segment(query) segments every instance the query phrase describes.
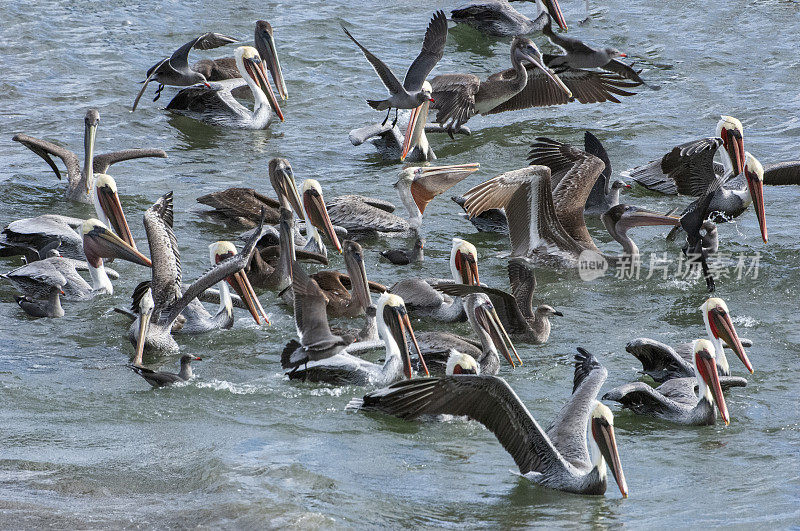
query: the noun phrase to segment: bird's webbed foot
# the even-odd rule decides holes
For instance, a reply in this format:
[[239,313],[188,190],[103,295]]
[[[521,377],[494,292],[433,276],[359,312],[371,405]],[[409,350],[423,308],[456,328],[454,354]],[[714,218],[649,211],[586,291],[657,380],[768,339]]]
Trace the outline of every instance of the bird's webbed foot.
[[165,86],[164,84],[159,84],[159,85],[155,93],[155,98],[154,96],[153,102],[157,101],[160,97],[163,90]]

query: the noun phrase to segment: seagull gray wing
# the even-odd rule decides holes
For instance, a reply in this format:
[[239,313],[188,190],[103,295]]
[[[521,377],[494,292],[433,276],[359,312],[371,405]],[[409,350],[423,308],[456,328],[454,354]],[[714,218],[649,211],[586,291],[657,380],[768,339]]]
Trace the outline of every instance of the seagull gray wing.
[[344,32],[361,50],[364,55],[370,63],[375,71],[381,79],[383,83],[391,94],[404,93],[404,87],[386,64],[379,59],[357,41],[343,25],[342,27]]
[[640,77],[639,73],[630,66],[623,62],[617,59],[611,59],[608,63],[600,68],[615,73],[622,77],[636,82],[641,84],[645,84],[644,80]]
[[19,142],[41,157],[50,167],[59,179],[61,179],[61,174],[51,155],[60,158],[65,164],[70,175],[81,176],[80,162],[76,154],[67,149],[47,141],[43,140],[24,134],[17,134],[11,140]]
[[405,76],[403,86],[408,92],[419,91],[422,87],[423,83],[437,63],[442,58],[447,37],[447,19],[443,11],[440,10],[435,13],[428,26],[420,53],[410,66]]
[[188,55],[191,49],[206,50],[216,48],[228,44],[238,42],[237,40],[229,36],[217,33],[210,32],[202,35],[188,42],[176,50],[172,55],[169,60],[170,65],[176,70],[189,70]]
[[468,417],[481,423],[494,434],[502,445],[513,457],[521,473],[534,472],[545,472],[553,467],[564,466],[564,462],[554,445],[507,382],[501,378],[490,376],[459,375],[440,378],[421,378],[402,381],[364,396],[364,407],[372,407],[405,419],[412,419],[420,416],[445,414]]

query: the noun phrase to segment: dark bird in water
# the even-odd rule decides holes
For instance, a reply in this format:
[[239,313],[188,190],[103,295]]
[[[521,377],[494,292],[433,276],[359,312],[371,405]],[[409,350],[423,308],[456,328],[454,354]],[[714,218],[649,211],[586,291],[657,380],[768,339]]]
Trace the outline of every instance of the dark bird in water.
[[193,376],[193,372],[191,366],[191,361],[201,361],[202,358],[189,355],[183,355],[180,359],[180,371],[177,373],[155,371],[138,365],[130,364],[127,366],[146,380],[153,388],[159,388],[190,380]]
[[381,251],[380,255],[393,264],[398,265],[407,265],[413,262],[414,263],[420,262],[424,260],[424,254],[423,250],[425,242],[425,238],[417,237],[412,249],[393,249]]
[[489,36],[496,37],[513,37],[543,30],[544,26],[550,21],[550,16],[556,19],[559,26],[566,31],[567,26],[557,0],[535,0],[537,7],[537,17],[532,20],[514,9],[507,0],[479,0],[468,5],[451,11],[451,17],[454,22],[470,26]]

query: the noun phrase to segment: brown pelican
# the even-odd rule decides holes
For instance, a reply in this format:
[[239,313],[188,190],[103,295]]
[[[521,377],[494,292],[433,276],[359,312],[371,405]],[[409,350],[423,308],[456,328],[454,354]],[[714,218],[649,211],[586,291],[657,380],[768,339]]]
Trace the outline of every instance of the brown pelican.
[[[137,347],[133,364],[141,365],[144,350],[163,352],[177,352],[178,346],[171,334],[173,324],[194,300],[208,288],[230,277],[239,285],[241,296],[256,321],[260,322],[261,316],[266,317],[243,272],[263,231],[257,230],[245,246],[241,254],[229,255],[230,247],[219,249],[225,251],[226,256],[219,256],[212,250],[215,266],[198,279],[186,290],[182,291],[180,256],[172,226],[173,218],[172,192],[168,192],[144,213],[144,224],[153,261],[152,278],[150,284],[140,284],[136,297],[139,312],[129,331],[129,339]],[[189,308],[188,323],[194,310]]]
[[448,373],[444,370],[450,367],[452,349],[468,355],[479,363],[480,374],[496,375],[500,366],[500,352],[513,367],[517,365],[511,355],[512,351],[518,363],[522,362],[511,340],[505,330],[489,297],[484,294],[468,294],[463,299],[468,321],[479,338],[476,346],[475,341],[448,332],[434,331],[417,333],[417,339],[432,374]]
[[61,172],[51,157],[55,156],[63,161],[67,169],[67,178],[66,199],[87,203],[91,201],[90,192],[94,183],[94,174],[105,173],[110,165],[127,160],[146,157],[153,157],[166,158],[166,153],[159,149],[132,149],[112,152],[99,155],[94,155],[94,148],[96,132],[99,122],[99,112],[95,109],[89,109],[85,115],[84,152],[84,162],[82,170],[77,155],[73,152],[50,142],[19,133],[11,139],[19,142],[44,159],[60,180]]
[[[190,116],[212,125],[248,129],[266,129],[272,121],[274,111],[282,122],[284,117],[267,78],[264,64],[256,49],[248,46],[243,46],[236,49],[235,53],[236,63],[243,80],[238,79],[192,85],[183,89],[171,100],[166,109]],[[246,83],[249,87],[255,100],[252,112],[234,98],[230,91]]]
[[[587,251],[600,254],[585,225],[584,208],[589,194],[603,167],[602,161],[596,157],[570,146],[547,139],[537,139],[540,144],[548,145],[548,163],[561,168],[555,175],[560,178],[554,190],[551,190],[551,167],[534,165],[504,173],[472,188],[464,196],[466,200],[464,207],[469,214],[475,216],[490,208],[505,208],[509,223],[509,235],[512,247],[511,256],[522,256],[544,264],[562,266],[575,266],[582,252]],[[676,225],[680,222],[678,218],[627,205],[617,205],[602,217],[613,238],[621,244],[626,255],[635,256],[639,250],[627,234],[628,228],[647,225]],[[618,258],[609,256],[610,261]]]
[[419,107],[426,101],[431,101],[431,93],[423,88],[424,81],[443,55],[447,34],[447,19],[442,11],[437,11],[431,20],[426,31],[421,51],[409,68],[402,84],[386,65],[358,42],[343,25],[342,28],[345,33],[361,50],[391,95],[386,100],[367,100],[368,104],[375,110],[387,110],[386,121],[392,108],[399,109],[415,109]]
[[800,160],[788,161],[777,163],[767,164],[764,168],[763,184],[768,185],[800,185]]
[[129,364],[128,367],[145,379],[152,387],[157,388],[168,386],[190,380],[193,376],[193,372],[191,366],[191,361],[201,361],[202,358],[189,355],[183,355],[180,359],[180,369],[179,373],[162,372],[155,371],[138,365]]
[[[629,177],[649,189],[670,195],[678,194],[699,197],[704,195],[713,185],[718,176],[722,176],[724,183],[730,182],[733,187],[720,187],[715,193],[710,206],[711,211],[723,214],[712,218],[717,222],[737,216],[746,210],[750,203],[754,205],[763,240],[767,243],[767,230],[765,217],[763,195],[764,173],[760,163],[752,155],[748,158],[743,146],[743,130],[741,122],[737,118],[722,115],[717,124],[716,136],[688,142],[675,147],[660,159],[622,172],[623,176]],[[721,151],[722,165],[715,164],[714,156]],[[744,171],[744,182],[737,178]],[[752,162],[746,172],[747,159]]]
[[[293,235],[293,227],[294,219],[292,210],[282,207],[280,213],[278,256],[270,263],[266,261],[260,250],[255,251],[252,258],[245,271],[253,286],[258,288],[279,291],[290,285],[292,281],[291,264],[296,260],[296,253]],[[264,250],[274,250],[275,246]]]
[[612,47],[596,48],[587,45],[578,39],[559,34],[553,31],[549,18],[542,30],[552,44],[562,49],[565,53],[554,57],[547,65],[553,68],[565,66],[573,68],[603,68],[618,57],[624,58],[628,55]]
[[[451,297],[443,295],[434,289],[432,285],[447,282],[440,279],[428,279],[413,278],[401,280],[390,287],[390,291],[406,300],[409,311],[418,316],[429,317],[441,322],[453,322],[463,320],[464,316],[464,308],[461,297]],[[450,263],[452,282],[471,285],[479,283],[477,250],[473,244],[458,238],[453,238],[453,244],[451,248]]]
[[[288,90],[285,83],[279,61],[272,28],[268,21],[258,20],[255,27],[254,45],[262,59],[267,61],[267,65],[280,96],[283,101],[288,98]],[[226,57],[214,60],[204,59],[192,65],[192,70],[203,74],[208,81],[218,81],[241,77],[236,66],[235,57]],[[239,97],[238,91],[234,90],[233,95]]]
[[98,294],[102,293],[113,294],[113,286],[103,262],[103,258],[118,258],[148,267],[152,267],[152,261],[117,236],[97,219],[88,219],[82,225],[83,247],[92,283],[93,294]]
[[[692,364],[694,352],[682,345],[675,349],[657,341],[646,338],[637,338],[627,344],[626,350],[640,360],[643,367],[642,372],[650,376],[657,382],[662,382],[676,378],[690,377],[695,373]],[[744,341],[738,337],[725,302],[719,298],[709,298],[700,307],[709,341],[713,345],[719,376],[730,376],[731,372],[723,344],[734,351],[750,373],[755,372],[744,349]]]
[[268,173],[270,182],[277,195],[277,200],[268,197],[259,193],[251,188],[230,188],[201,196],[196,200],[200,203],[212,207],[214,215],[228,219],[247,227],[254,227],[259,224],[262,208],[265,213],[265,222],[271,224],[277,224],[280,219],[280,206],[294,210],[301,219],[305,219],[299,192],[296,185],[292,168],[288,160],[283,158],[271,158],[268,164]]
[[414,263],[422,262],[424,259],[424,252],[425,238],[417,236],[415,240],[413,248],[409,249],[392,249],[381,251],[380,255],[393,264],[398,265],[407,265],[413,262]]
[[[46,214],[32,218],[26,218],[12,222],[0,234],[0,255],[7,256],[24,254],[28,261],[38,260],[44,249],[53,246],[57,247],[58,254],[79,260],[84,258],[82,239],[77,230],[85,220],[58,215]],[[115,181],[110,175],[100,174],[94,182],[92,200],[96,215],[103,225],[112,228],[126,243],[136,249],[135,244],[120,202]]]
[[293,284],[295,319],[299,340],[291,340],[282,352],[281,362],[290,379],[300,379],[337,385],[386,385],[399,379],[412,377],[411,363],[406,337],[407,331],[424,364],[402,298],[384,292],[379,299],[377,306],[377,323],[378,333],[385,346],[386,352],[385,362],[382,366],[360,359],[344,349],[354,338],[333,335],[330,330],[325,310],[325,295],[311,278],[307,276],[299,265],[295,263]]
[[408,213],[408,219],[391,213],[395,207],[386,201],[355,195],[347,195],[334,198],[328,206],[328,212],[333,222],[352,232],[417,232],[421,226],[423,214],[428,203],[435,197],[460,182],[481,167],[478,163],[443,166],[409,167],[402,170],[395,186],[399,196]]
[[306,222],[306,233],[307,243],[303,250],[310,252],[317,253],[327,257],[327,249],[323,242],[319,230],[323,232],[337,251],[341,253],[342,249],[324,200],[320,183],[314,179],[306,179],[302,186],[302,205],[304,210]]
[[486,293],[499,311],[498,314],[501,321],[510,334],[515,335],[526,341],[536,344],[544,344],[549,338],[551,327],[549,318],[553,316],[564,316],[561,312],[545,304],[534,307],[533,295],[536,285],[536,280],[534,272],[525,259],[520,257],[515,257],[508,260],[508,272],[513,295],[504,291],[479,285],[449,284],[434,284],[434,288],[452,296],[463,296],[473,293]]
[[560,78],[544,66],[540,52],[532,41],[523,37],[515,37],[511,45],[511,59],[514,75],[500,78],[498,73],[483,82],[477,76],[470,74],[445,74],[434,77],[431,81],[433,102],[431,108],[438,110],[435,122],[452,129],[457,129],[477,114],[489,114],[496,108],[525,89],[532,75],[522,61],[527,61],[542,72],[545,80],[546,91],[550,93],[563,92],[563,104],[572,98],[572,93]]
[[575,360],[575,375],[572,395],[548,429],[543,430],[514,391],[501,377],[483,375],[477,376],[461,374],[439,378],[424,378],[398,382],[388,387],[364,395],[361,408],[381,411],[405,419],[412,419],[425,415],[464,415],[486,426],[512,456],[524,477],[545,487],[581,494],[605,494],[608,464],[624,498],[628,492],[617,449],[613,426],[613,416],[610,409],[595,399],[607,375],[607,371],[592,354],[579,347]]
[[714,346],[707,339],[698,339],[693,342],[694,373],[699,392],[695,395],[695,383],[689,378],[672,379],[655,389],[643,382],[636,382],[623,385],[608,392],[603,396],[603,400],[610,400],[618,402],[635,413],[654,417],[685,425],[714,425],[716,417],[715,403],[719,410],[725,425],[729,425],[729,417],[720,382],[715,361]]
[[451,17],[454,22],[468,25],[487,35],[495,37],[513,37],[541,31],[550,20],[548,14],[553,17],[561,28],[566,31],[567,26],[557,0],[535,0],[537,8],[537,16],[533,21],[515,10],[507,0],[479,0],[464,7],[451,11]]
[[[325,294],[327,315],[331,317],[355,317],[362,314],[371,305],[370,288],[364,263],[363,250],[360,244],[345,239],[342,246],[344,262],[348,273],[346,275],[336,271],[320,271],[310,276]],[[351,288],[350,292],[346,284]]]

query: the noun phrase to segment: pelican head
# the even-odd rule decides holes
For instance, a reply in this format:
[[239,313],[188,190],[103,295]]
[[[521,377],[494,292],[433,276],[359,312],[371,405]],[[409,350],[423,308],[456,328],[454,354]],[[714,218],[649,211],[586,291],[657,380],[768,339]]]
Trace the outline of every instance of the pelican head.
[[610,409],[599,401],[596,401],[590,417],[589,427],[590,434],[589,441],[595,443],[590,445],[593,456],[592,462],[598,467],[601,476],[605,477],[606,463],[607,463],[617,483],[623,498],[628,498],[628,489],[622,468],[615,439],[613,424],[613,415]]
[[636,206],[623,204],[618,204],[601,215],[602,220],[606,228],[615,240],[622,244],[628,254],[633,255],[639,255],[639,249],[627,235],[627,231],[634,227],[663,225],[676,226],[680,225],[680,217],[663,214]]
[[82,226],[83,248],[89,265],[98,269],[102,264],[102,258],[118,258],[148,267],[152,267],[151,261],[137,250],[121,239],[97,219],[93,218],[85,221]]
[[363,249],[359,243],[349,240],[344,240],[343,245],[343,255],[345,264],[351,280],[352,290],[353,295],[359,303],[364,310],[372,305],[369,289],[367,275],[364,262]]
[[513,39],[511,47],[512,63],[516,64],[524,60],[529,62],[536,67],[542,70],[553,83],[570,98],[573,97],[572,92],[554,72],[545,66],[541,52],[533,41],[525,37],[518,36]]
[[[85,156],[84,165],[84,173],[88,176],[93,175],[93,158],[96,135],[96,131],[99,123],[99,112],[95,109],[90,109],[85,113],[84,152]],[[90,194],[91,179],[86,178],[86,192]]]
[[123,211],[117,191],[117,186],[115,180],[110,175],[104,174],[98,174],[95,181],[94,190],[93,201],[97,215],[103,222],[107,226],[112,227],[117,234],[127,243],[135,249],[136,245]]
[[738,175],[744,170],[745,160],[745,155],[743,145],[743,128],[741,122],[737,119],[733,117],[723,115],[717,123],[716,136],[721,138],[723,142],[723,146],[731,163],[734,175]]
[[450,260],[451,273],[455,282],[470,285],[480,285],[479,279],[477,262],[478,258],[477,250],[474,245],[464,240],[457,238],[453,238]]
[[270,71],[271,75],[282,100],[288,99],[288,91],[283,76],[281,67],[279,61],[272,28],[268,22],[260,19],[256,24],[254,40],[255,46],[261,58],[267,62],[267,67]]
[[430,84],[427,80],[423,82],[421,94],[428,94],[428,98],[424,100],[415,108],[411,112],[404,138],[401,155],[401,161],[404,161],[408,153],[414,149],[420,142],[423,136],[431,101],[430,94],[433,90]]
[[409,222],[414,229],[418,229],[421,224],[423,214],[428,203],[434,198],[452,187],[480,168],[480,163],[467,163],[465,164],[434,166],[411,166],[403,168],[400,172],[397,180],[394,185],[401,200],[411,216]]
[[752,155],[748,152],[745,152],[745,160],[744,171],[749,192],[751,196],[764,243],[767,243],[768,239],[765,215],[765,210],[763,188],[763,180],[764,172],[763,167],[759,161]]
[[[245,304],[257,324],[261,323],[262,316],[264,320],[269,325],[268,318],[256,295],[247,275],[242,269],[225,278],[225,280],[237,293]],[[221,263],[237,254],[236,248],[230,241],[218,241],[209,245],[209,252],[211,264],[216,265]]]
[[539,13],[540,13],[546,10],[550,17],[556,20],[556,24],[563,30],[567,32],[568,28],[559,4],[558,5],[558,0],[536,0]]
[[[139,324],[136,343],[136,352],[134,360],[134,365],[140,365],[142,362],[142,358],[147,336],[155,306],[151,288],[148,286],[139,299],[138,304],[139,320]],[[134,296],[137,296],[135,291]]]
[[304,220],[305,218],[300,199],[300,195],[298,191],[294,177],[293,170],[288,160],[284,158],[273,158],[269,161],[268,168],[269,179],[283,207],[290,207],[295,211],[300,219]]
[[451,349],[447,360],[446,369],[446,375],[480,375],[480,367],[472,356],[460,352],[454,349]]
[[[755,372],[745,351],[732,322],[726,303],[721,298],[713,297],[706,300],[700,308],[705,322],[708,333],[713,337],[721,340],[733,350],[745,366],[750,373]],[[727,373],[728,367],[722,367]]]
[[260,54],[255,48],[248,46],[241,46],[236,49],[234,54],[238,70],[251,88],[260,90],[253,90],[258,103],[258,93],[265,95],[268,102],[281,121],[285,120],[276,98],[266,76],[266,70]]
[[468,319],[487,335],[492,344],[483,346],[493,348],[498,352],[514,367],[517,365],[511,356],[511,352],[513,352],[518,363],[522,366],[522,361],[517,352],[497,313],[495,308],[488,296],[481,293],[466,296],[467,303],[466,305]]
[[699,387],[699,396],[706,399],[710,402],[715,403],[719,410],[725,424],[729,425],[729,415],[722,391],[717,370],[715,351],[714,345],[708,339],[698,339],[693,341],[693,356],[695,367],[695,373]]
[[407,331],[417,351],[421,363],[427,377],[429,373],[412,328],[403,299],[396,295],[385,292],[380,297],[377,304],[377,321],[379,334],[387,345],[394,344],[399,352],[406,377],[412,379],[410,356],[405,334]]
[[341,253],[342,248],[329,217],[324,200],[320,183],[314,179],[306,179],[302,186],[302,199],[307,226],[311,226],[316,230],[322,231],[326,235],[337,250]]

